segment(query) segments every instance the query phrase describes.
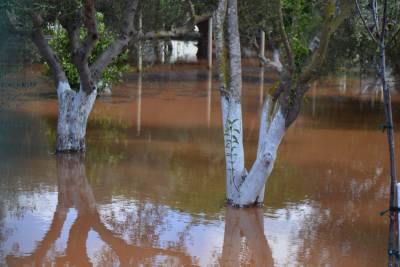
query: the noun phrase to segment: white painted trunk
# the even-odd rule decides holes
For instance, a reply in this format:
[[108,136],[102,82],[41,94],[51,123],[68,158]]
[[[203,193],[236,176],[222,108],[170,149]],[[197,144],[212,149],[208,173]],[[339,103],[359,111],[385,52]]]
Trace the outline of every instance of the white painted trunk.
[[[228,183],[233,180],[231,179],[233,172],[229,173],[232,167],[227,164],[227,190],[228,198],[232,203],[233,205],[242,207],[264,202],[264,198],[265,184],[272,171],[276,159],[277,151],[286,130],[285,125],[285,118],[279,106],[274,112],[271,121],[269,118],[270,110],[272,105],[271,101],[267,100],[263,107],[260,126],[259,144],[257,153],[257,157],[249,173],[244,173],[243,170],[245,170],[244,166],[240,164],[244,159],[240,162],[234,162],[234,175],[236,174],[241,179],[236,179],[237,187],[233,187]],[[226,146],[225,150],[226,158],[229,159],[228,155],[230,151]]]
[[228,201],[233,201],[238,198],[239,191],[239,187],[243,177],[247,174],[244,165],[243,129],[242,124],[242,118],[241,103],[225,96],[221,96],[221,106],[223,119],[224,131],[225,156],[226,164],[226,175],[227,197]]
[[79,92],[76,92],[72,90],[67,82],[60,82],[57,89],[59,104],[59,113],[57,129],[57,146],[56,148],[57,152],[77,152],[85,150],[85,140],[87,121],[97,95],[97,90],[95,90],[88,96],[81,88]]

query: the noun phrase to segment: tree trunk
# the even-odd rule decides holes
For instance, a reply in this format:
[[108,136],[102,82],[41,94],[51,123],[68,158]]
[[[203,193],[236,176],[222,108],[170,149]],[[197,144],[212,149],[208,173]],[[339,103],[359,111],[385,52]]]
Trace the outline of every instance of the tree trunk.
[[227,191],[226,196],[229,202],[235,203],[239,196],[240,190],[240,184],[247,174],[244,164],[243,130],[242,123],[242,113],[240,100],[235,100],[227,96],[221,96],[221,106],[223,119],[224,131],[225,158],[226,162],[226,185]]
[[286,130],[285,123],[285,118],[278,104],[275,113],[270,117],[270,111],[273,102],[268,98],[267,98],[263,107],[261,118],[258,149],[256,159],[248,175],[241,185],[240,191],[240,195],[236,202],[239,206],[244,206],[262,202],[264,197],[265,184],[271,173],[276,159],[278,148],[282,140]]
[[[241,94],[242,80],[240,44],[237,11],[237,0],[224,0],[220,2],[216,15],[215,21],[215,33],[217,57],[220,83],[222,117],[224,129],[225,158],[226,162],[226,183],[227,189],[226,196],[229,203],[241,207],[253,205],[263,201],[264,197],[264,186],[268,177],[272,171],[276,157],[278,147],[284,135],[286,128],[285,117],[279,105],[276,105],[273,111],[273,104],[270,98],[266,98],[263,107],[260,126],[259,143],[257,158],[252,167],[249,174],[245,167],[243,139],[242,113],[241,106]],[[228,26],[227,30],[228,36],[228,51],[225,50],[223,32],[224,18],[225,10],[227,10]],[[225,55],[229,52],[229,58]]]
[[67,82],[60,82],[57,89],[59,105],[59,112],[57,130],[57,139],[56,150],[58,153],[79,152],[85,151],[85,140],[87,121],[94,104],[98,90],[94,90],[88,95],[82,88],[77,92],[73,91]]

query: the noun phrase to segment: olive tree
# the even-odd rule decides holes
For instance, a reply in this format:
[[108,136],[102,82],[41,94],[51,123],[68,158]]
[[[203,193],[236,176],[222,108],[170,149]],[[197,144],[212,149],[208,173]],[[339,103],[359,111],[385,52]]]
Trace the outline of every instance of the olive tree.
[[215,26],[216,51],[219,77],[219,89],[221,97],[222,120],[224,129],[224,142],[225,146],[227,201],[236,206],[246,206],[262,202],[264,197],[265,184],[272,171],[277,155],[278,148],[287,130],[298,116],[303,97],[309,88],[309,83],[318,77],[318,71],[322,64],[329,48],[330,40],[337,29],[350,14],[353,9],[352,0],[327,0],[320,4],[321,14],[321,23],[310,42],[307,52],[302,54],[300,64],[295,65],[298,57],[293,48],[296,40],[295,36],[287,34],[281,0],[274,0],[269,2],[271,11],[271,22],[274,36],[275,46],[273,53],[273,59],[264,59],[265,66],[273,70],[280,75],[275,87],[266,98],[262,107],[257,156],[249,172],[245,169],[241,96],[242,86],[241,51],[239,29],[237,0],[220,0],[214,16]]
[[[59,110],[57,130],[57,141],[56,148],[57,152],[79,152],[85,150],[85,139],[87,122],[95,101],[97,93],[97,87],[107,66],[122,53],[134,35],[134,23],[138,0],[129,0],[117,1],[122,7],[123,13],[121,17],[119,33],[96,58],[91,58],[100,38],[96,16],[96,6],[94,0],[55,1],[51,0],[43,1],[13,0],[6,0],[4,5],[11,23],[18,32],[30,38],[48,65],[53,75],[54,82],[56,83],[59,106]],[[79,78],[79,88],[71,88],[71,82],[68,77],[59,56],[50,45],[44,30],[58,24],[65,30],[69,41],[69,48],[72,64],[76,68]]]

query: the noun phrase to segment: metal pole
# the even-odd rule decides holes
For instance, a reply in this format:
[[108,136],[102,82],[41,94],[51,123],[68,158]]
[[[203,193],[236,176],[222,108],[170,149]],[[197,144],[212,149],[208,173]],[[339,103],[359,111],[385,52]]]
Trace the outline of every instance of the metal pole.
[[[388,143],[389,147],[390,165],[390,192],[389,211],[390,215],[389,236],[388,252],[389,256],[389,266],[396,266],[396,263],[399,251],[398,250],[398,216],[397,183],[397,175],[395,154],[394,135],[392,111],[391,101],[391,97],[386,78],[386,66],[385,43],[387,20],[387,0],[385,0],[383,8],[382,29],[379,42],[380,62],[380,76],[382,85],[384,100],[385,122],[383,129],[386,129]],[[374,10],[376,16],[378,16],[377,11],[377,6]]]

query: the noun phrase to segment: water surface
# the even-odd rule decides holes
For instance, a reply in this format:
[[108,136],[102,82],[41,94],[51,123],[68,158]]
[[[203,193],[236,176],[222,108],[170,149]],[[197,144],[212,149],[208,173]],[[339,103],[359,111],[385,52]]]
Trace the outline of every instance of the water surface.
[[[283,140],[273,174],[268,181],[264,208],[240,210],[227,208],[224,201],[225,192],[223,144],[217,84],[210,72],[198,66],[180,66],[150,71],[140,76],[129,73],[124,84],[114,87],[113,97],[99,97],[89,121],[87,140],[88,151],[85,156],[53,155],[58,104],[51,83],[38,82],[37,86],[8,99],[0,114],[0,265],[73,266],[344,266],[384,266],[386,262],[388,219],[378,215],[388,204],[388,161],[385,135],[377,129],[384,118],[380,92],[362,85],[356,77],[327,77],[314,84],[304,102],[302,113]],[[255,157],[258,131],[260,101],[274,82],[274,77],[255,68],[245,69],[243,96],[246,160],[249,168]],[[399,125],[400,96],[394,91],[394,120]],[[14,92],[6,91],[7,97]]]

